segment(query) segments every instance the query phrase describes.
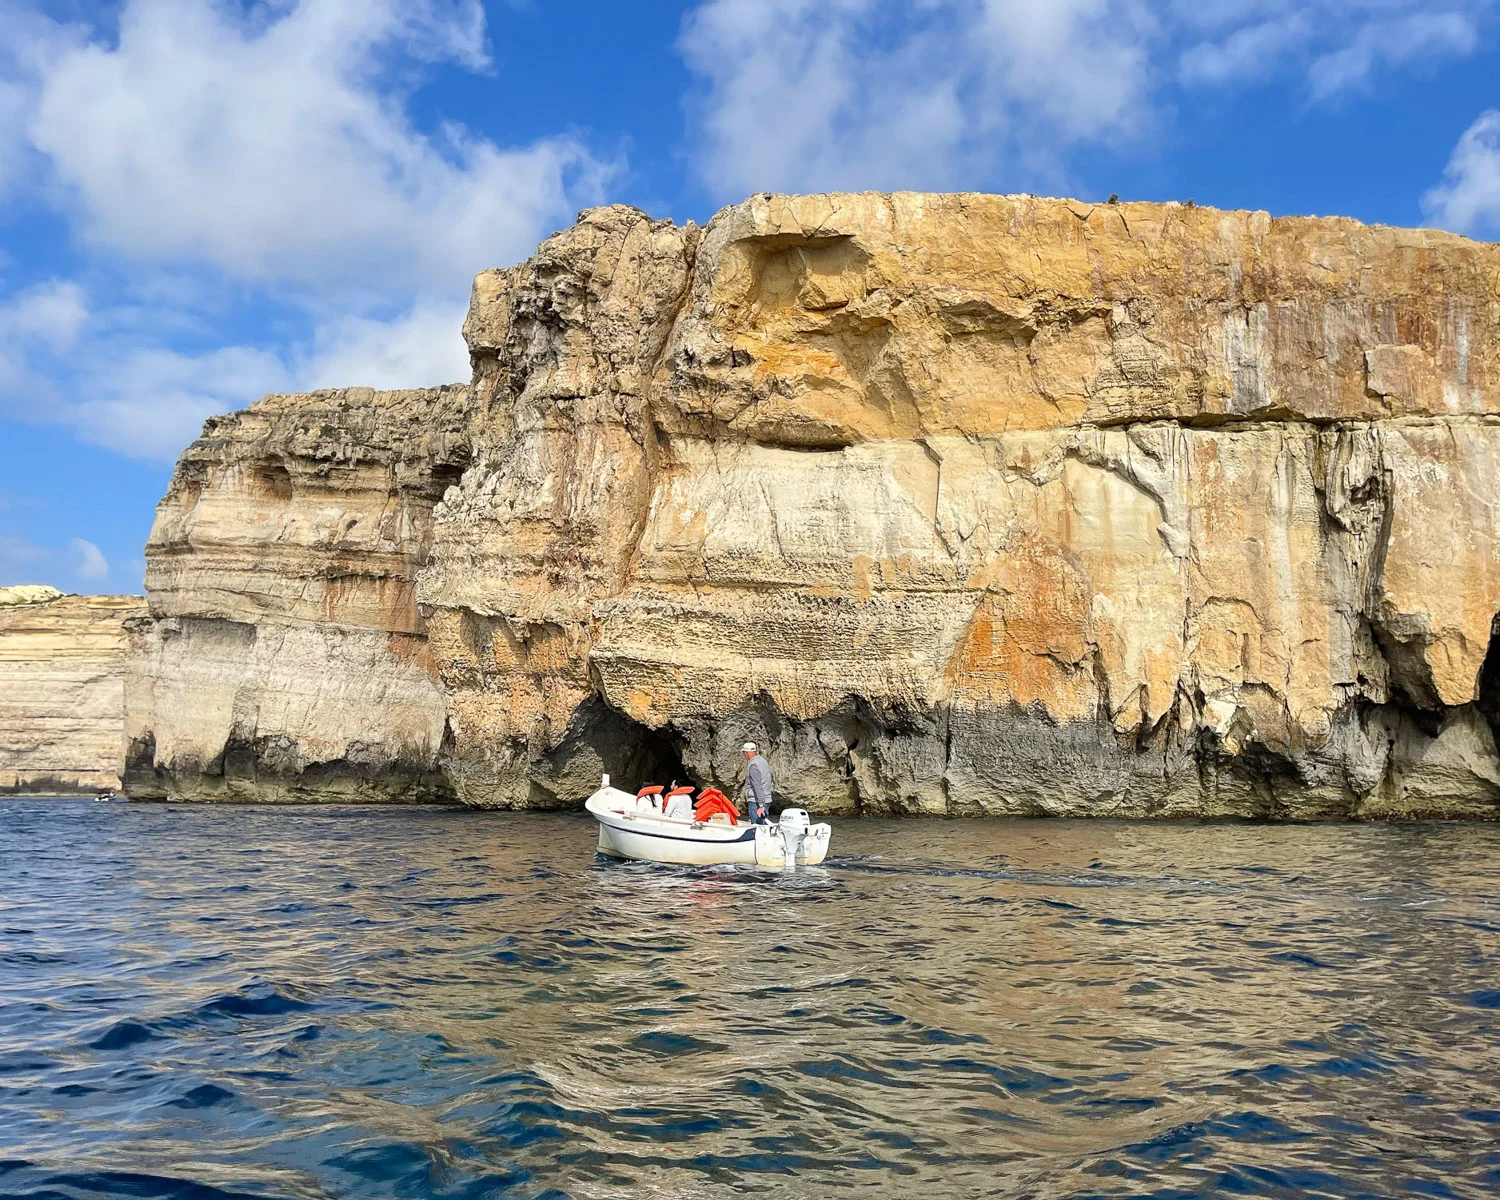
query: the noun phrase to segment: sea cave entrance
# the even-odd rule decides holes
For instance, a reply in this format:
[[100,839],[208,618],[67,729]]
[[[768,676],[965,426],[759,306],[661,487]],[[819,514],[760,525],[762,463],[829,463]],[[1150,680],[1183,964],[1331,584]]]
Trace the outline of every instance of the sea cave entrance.
[[599,786],[601,774],[609,774],[613,786],[632,792],[645,784],[687,780],[689,776],[676,741],[665,731],[653,729],[614,709],[600,695],[593,695],[577,709],[560,744],[547,756],[547,768],[533,784],[551,795],[550,807],[576,808]]
[[1500,612],[1492,620],[1491,632],[1486,655],[1480,670],[1477,707],[1488,723],[1496,744],[1497,753],[1500,753]]

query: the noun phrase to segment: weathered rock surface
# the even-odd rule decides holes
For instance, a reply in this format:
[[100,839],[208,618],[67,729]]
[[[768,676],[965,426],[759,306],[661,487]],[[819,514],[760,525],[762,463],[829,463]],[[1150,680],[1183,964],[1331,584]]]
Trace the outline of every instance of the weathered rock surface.
[[0,588],[0,793],[73,794],[118,787],[124,743],[123,683],[127,648],[125,621],[145,615],[145,600],[136,596],[66,596],[52,588],[25,585]]
[[461,470],[468,451],[462,428],[466,390],[456,386],[420,391],[345,390],[267,397],[243,412],[212,420],[180,461],[147,543],[147,589],[152,619],[135,625],[127,693],[127,788],[133,797],[206,799],[404,801],[449,798],[453,794],[439,766],[446,717],[414,598],[414,575],[429,553],[432,505]]
[[[364,439],[408,446],[411,478],[430,471],[409,540],[395,542],[413,642],[426,637],[425,735],[367,713],[372,764],[420,762],[473,805],[574,805],[606,769],[627,780],[676,770],[731,783],[747,735],[768,744],[782,797],[826,811],[1311,815],[1495,815],[1500,793],[1494,726],[1500,723],[1500,520],[1491,483],[1500,464],[1500,249],[1445,234],[1164,205],[1110,205],[978,195],[757,197],[685,229],[621,207],[590,210],[520,267],[479,275],[465,332],[474,358],[471,388],[447,393],[438,443],[391,432],[399,406],[369,400]],[[264,460],[242,413],[188,453],[153,535],[148,583],[159,640],[168,621],[238,621],[251,641],[290,604],[305,638],[391,622],[327,611],[318,538],[245,527],[237,558],[184,531],[234,489],[229,464]],[[272,748],[224,715],[180,741],[199,696],[197,652],[143,670],[177,707],[131,718],[138,739],[154,735],[163,788],[210,794],[179,762],[212,762],[218,743],[244,745],[261,772]],[[302,745],[324,719],[302,709],[276,717],[275,736],[292,741],[277,778],[345,777],[336,746]],[[316,485],[331,513],[329,471],[361,442],[311,438],[296,452],[285,507]],[[339,569],[367,578],[363,545],[350,545]],[[225,665],[261,660],[227,641],[215,652]],[[395,678],[374,658],[360,660],[358,679]],[[298,415],[311,398],[278,398],[279,411]]]

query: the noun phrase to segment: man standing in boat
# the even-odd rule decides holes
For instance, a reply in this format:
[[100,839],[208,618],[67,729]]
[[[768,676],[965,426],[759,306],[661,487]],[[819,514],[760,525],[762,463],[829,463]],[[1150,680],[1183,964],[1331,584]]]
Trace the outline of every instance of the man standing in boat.
[[758,824],[768,822],[772,797],[771,773],[768,762],[759,752],[754,742],[746,742],[742,748],[747,762],[745,785],[745,798],[751,823]]

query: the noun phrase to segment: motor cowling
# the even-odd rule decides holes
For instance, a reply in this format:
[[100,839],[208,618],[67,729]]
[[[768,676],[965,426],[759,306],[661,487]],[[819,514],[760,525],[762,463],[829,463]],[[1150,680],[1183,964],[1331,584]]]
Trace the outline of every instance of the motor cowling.
[[803,857],[802,848],[810,823],[809,815],[806,810],[793,808],[783,810],[778,821],[778,827],[783,845],[784,863],[789,866]]

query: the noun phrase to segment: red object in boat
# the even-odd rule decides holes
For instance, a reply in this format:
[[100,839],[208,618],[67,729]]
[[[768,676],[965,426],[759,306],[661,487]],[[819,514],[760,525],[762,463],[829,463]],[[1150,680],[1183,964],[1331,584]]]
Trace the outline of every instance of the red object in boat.
[[677,787],[665,793],[665,797],[669,799],[680,795],[691,794],[694,789],[692,785],[686,785]]
[[738,811],[736,805],[717,788],[709,787],[700,793],[694,812],[694,821],[704,821],[717,814],[721,813],[728,816],[731,824],[738,824]]
[[648,785],[640,789],[637,794],[638,799],[662,794],[663,789],[663,785]]

